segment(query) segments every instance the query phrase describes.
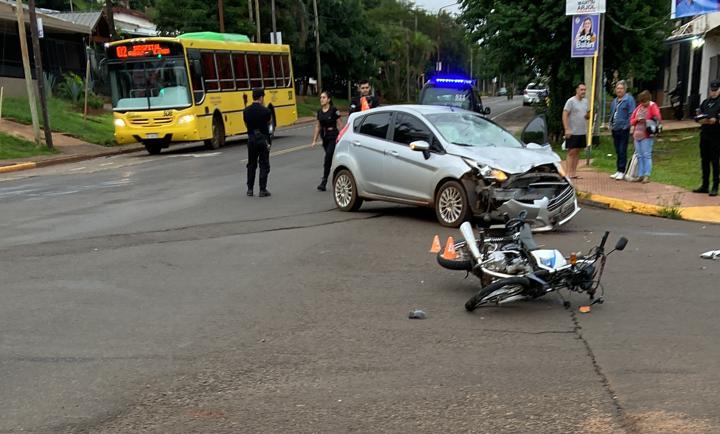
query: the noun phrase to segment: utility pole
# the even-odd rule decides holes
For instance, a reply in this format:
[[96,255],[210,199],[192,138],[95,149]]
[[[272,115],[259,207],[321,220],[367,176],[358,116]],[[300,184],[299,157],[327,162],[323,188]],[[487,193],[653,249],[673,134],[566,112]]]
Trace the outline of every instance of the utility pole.
[[46,95],[44,87],[44,78],[41,53],[39,39],[39,34],[38,25],[35,7],[35,0],[29,0],[29,8],[31,35],[33,50],[40,103],[43,117],[43,123],[46,146],[51,149],[53,148],[53,143],[48,111],[47,106]]
[[248,4],[249,22],[252,24],[254,23],[253,3],[253,1],[252,0],[248,0],[247,2]]
[[255,0],[255,10],[256,32],[256,43],[260,43],[261,41],[261,32],[260,15],[259,0]]
[[272,21],[273,43],[278,44],[277,32],[276,23],[276,15],[275,0],[271,0],[271,23]]
[[224,16],[224,7],[223,0],[217,0],[218,17],[219,21],[219,27],[220,33],[225,33]]
[[116,33],[114,20],[113,16],[112,5],[112,0],[106,0],[106,4],[105,8],[106,10],[106,14],[108,21],[109,28],[110,34],[110,39],[111,41],[116,39]]
[[23,65],[29,104],[30,108],[34,135],[36,145],[41,143],[40,131],[36,103],[36,98],[33,85],[27,43],[24,18],[24,8],[22,0],[16,0],[16,11],[18,23],[19,38],[20,42]]
[[313,0],[313,4],[315,17],[315,27],[316,53],[317,79],[317,89],[318,95],[322,90],[321,66],[320,51],[319,21],[317,5],[317,0]]
[[409,33],[409,29],[406,29],[406,89],[407,101],[410,102],[410,46]]

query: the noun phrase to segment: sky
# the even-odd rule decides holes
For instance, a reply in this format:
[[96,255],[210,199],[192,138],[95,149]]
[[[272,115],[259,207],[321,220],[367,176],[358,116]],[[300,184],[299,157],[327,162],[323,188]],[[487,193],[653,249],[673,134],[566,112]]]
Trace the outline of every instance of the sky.
[[[453,3],[453,0],[415,0],[414,3],[418,6],[431,12],[437,13],[438,9],[442,7]],[[450,7],[445,8],[442,10],[448,12],[457,14],[460,10],[458,5]]]

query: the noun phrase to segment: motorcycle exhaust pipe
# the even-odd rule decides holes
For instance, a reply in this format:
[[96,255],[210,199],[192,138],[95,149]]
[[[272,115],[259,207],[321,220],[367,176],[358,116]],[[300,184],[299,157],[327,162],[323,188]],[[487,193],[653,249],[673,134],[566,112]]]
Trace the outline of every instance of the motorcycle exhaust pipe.
[[476,263],[479,263],[481,260],[481,255],[477,245],[477,241],[475,237],[471,223],[465,221],[460,227],[461,233],[466,242],[468,248]]

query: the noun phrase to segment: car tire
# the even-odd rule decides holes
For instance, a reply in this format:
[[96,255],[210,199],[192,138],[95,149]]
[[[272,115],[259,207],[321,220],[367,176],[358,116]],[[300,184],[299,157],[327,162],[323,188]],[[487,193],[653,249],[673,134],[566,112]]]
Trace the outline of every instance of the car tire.
[[456,228],[469,219],[470,215],[469,202],[464,188],[458,181],[450,180],[442,184],[436,193],[434,206],[437,218],[441,225]]
[[213,118],[212,125],[212,138],[204,141],[205,145],[207,149],[214,150],[218,149],[225,145],[225,132],[224,123],[220,115],[216,114]]
[[335,176],[333,182],[333,197],[336,205],[340,210],[349,212],[356,211],[361,207],[363,200],[358,194],[356,181],[350,171],[346,169],[341,169]]

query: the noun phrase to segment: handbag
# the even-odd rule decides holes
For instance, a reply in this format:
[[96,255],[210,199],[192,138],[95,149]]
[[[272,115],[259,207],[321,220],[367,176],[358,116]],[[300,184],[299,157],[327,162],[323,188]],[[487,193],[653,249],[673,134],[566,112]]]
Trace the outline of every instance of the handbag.
[[625,173],[625,180],[630,181],[637,179],[638,171],[638,158],[636,153],[633,153],[632,157],[628,166]]

